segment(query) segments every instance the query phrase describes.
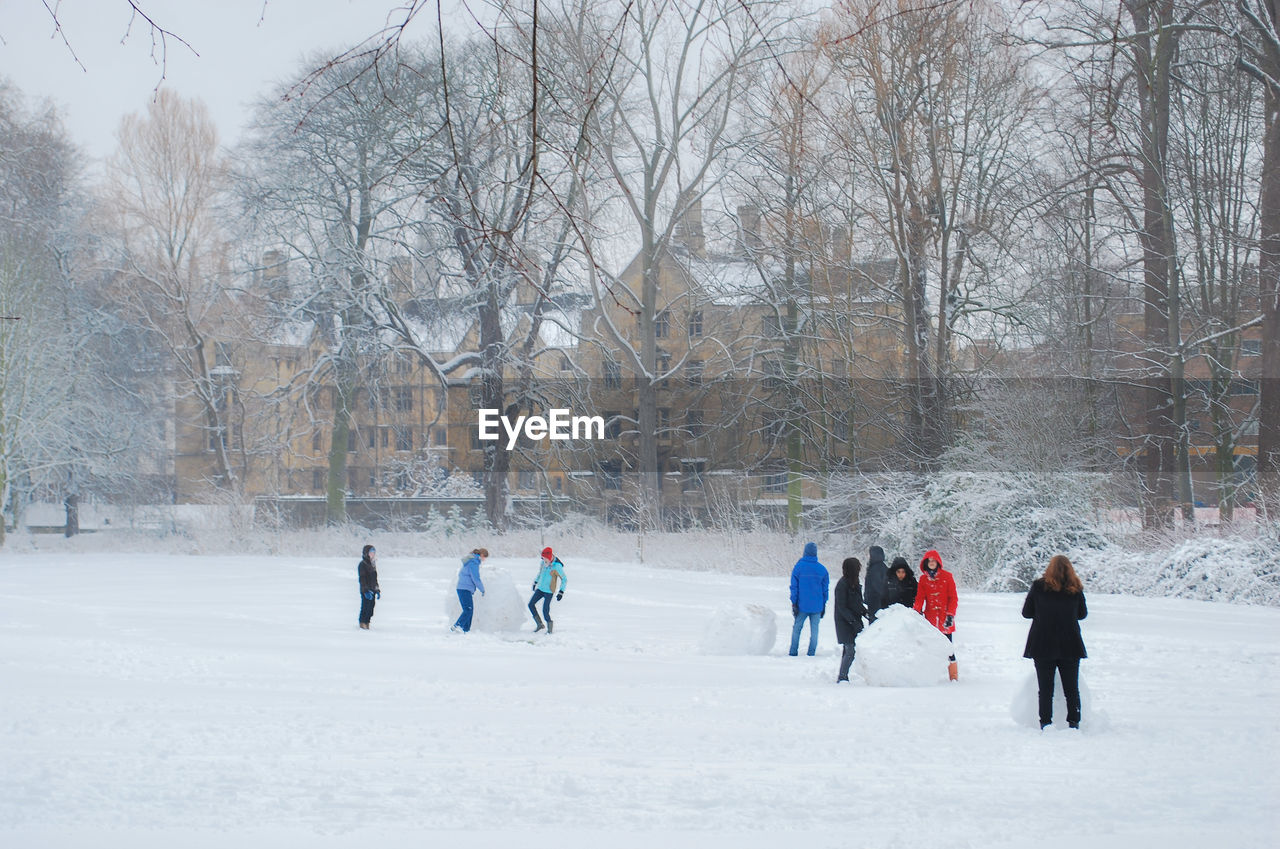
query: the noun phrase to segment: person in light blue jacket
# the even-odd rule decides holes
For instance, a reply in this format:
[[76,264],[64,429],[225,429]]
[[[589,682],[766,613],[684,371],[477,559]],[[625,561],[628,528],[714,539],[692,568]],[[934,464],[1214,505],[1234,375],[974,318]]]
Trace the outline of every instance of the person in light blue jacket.
[[463,610],[450,631],[467,633],[471,628],[474,609],[473,593],[478,590],[483,597],[484,587],[480,577],[479,568],[482,561],[489,556],[486,548],[477,548],[463,559],[457,582],[457,592]]
[[807,655],[814,656],[816,652],[820,619],[824,617],[829,594],[829,571],[817,560],[817,545],[809,541],[804,547],[803,555],[793,568],[790,584],[790,594],[794,622],[789,654],[797,657],[800,635],[805,622],[809,621],[810,637]]
[[[545,620],[545,627],[548,634],[553,633],[553,621],[550,615],[550,606],[553,596],[557,601],[561,600],[567,585],[567,579],[562,562],[555,556],[551,547],[545,547],[541,553],[540,571],[532,586],[533,594],[528,604],[528,608],[536,624],[535,633],[544,629],[543,617]],[[540,599],[543,603],[543,616],[539,617],[536,606]]]

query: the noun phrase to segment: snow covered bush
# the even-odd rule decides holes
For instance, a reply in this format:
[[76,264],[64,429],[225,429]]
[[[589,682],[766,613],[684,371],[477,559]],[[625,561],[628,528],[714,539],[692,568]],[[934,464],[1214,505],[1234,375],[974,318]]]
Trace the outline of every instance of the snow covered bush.
[[[501,632],[518,630],[528,617],[526,601],[516,589],[512,576],[507,570],[482,565],[480,570],[485,589],[483,597],[479,592],[473,593],[474,613],[471,629],[483,632]],[[455,589],[451,588],[445,599],[444,607],[450,623],[454,622],[461,613],[461,605]]]
[[1093,591],[1280,606],[1280,541],[1265,530],[1255,535],[1233,537],[1199,536],[1177,542],[1171,551],[1135,552],[1113,547],[1076,563],[1087,589]]
[[857,640],[854,670],[870,686],[893,687],[931,686],[946,681],[948,660],[953,650],[952,645],[938,630],[913,610],[900,605],[894,605],[878,613],[877,620],[864,630]]
[[723,604],[713,613],[704,630],[700,644],[701,653],[712,655],[766,655],[772,650],[777,638],[777,621],[775,613],[767,607],[755,604]]

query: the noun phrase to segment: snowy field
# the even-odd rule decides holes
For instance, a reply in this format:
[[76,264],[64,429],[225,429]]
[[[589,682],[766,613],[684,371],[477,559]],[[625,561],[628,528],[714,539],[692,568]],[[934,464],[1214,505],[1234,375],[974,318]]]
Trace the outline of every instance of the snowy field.
[[[741,577],[578,560],[566,552],[570,591],[554,609],[556,634],[449,634],[445,611],[459,561],[406,557],[385,549],[378,566],[383,593],[369,633],[357,629],[356,556],[317,558],[32,553],[0,555],[0,847],[427,847],[694,847],[1273,847],[1280,831],[1280,610],[1188,601],[1090,595],[1083,676],[1093,698],[1081,732],[1031,730],[1011,718],[1032,666],[1020,656],[1026,629],[1019,596],[961,593],[957,640],[960,682],[907,689],[834,684],[839,653],[828,616],[817,658],[786,657],[790,620],[786,578]],[[767,656],[707,656],[698,650],[706,621],[724,603],[755,603],[777,612],[778,642]],[[536,573],[536,560],[494,557],[484,566],[504,569],[521,597]]]

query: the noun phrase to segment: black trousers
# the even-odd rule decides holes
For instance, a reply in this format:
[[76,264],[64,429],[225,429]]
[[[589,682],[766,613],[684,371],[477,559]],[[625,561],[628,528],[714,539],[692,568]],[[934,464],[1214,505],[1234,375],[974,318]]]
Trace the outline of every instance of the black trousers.
[[541,621],[538,617],[536,606],[537,602],[541,599],[543,603],[543,617],[547,623],[553,622],[549,614],[550,606],[553,597],[551,593],[545,592],[541,590],[535,590],[533,595],[528,604],[528,608],[536,622]]
[[362,593],[361,598],[361,605],[359,619],[360,623],[368,624],[371,620],[375,604],[375,599],[365,599]]
[[1042,726],[1052,723],[1055,672],[1060,676],[1067,707],[1067,720],[1070,725],[1078,725],[1081,718],[1081,703],[1079,687],[1079,658],[1033,658],[1038,682],[1038,705],[1040,722]]
[[849,671],[852,663],[855,657],[855,642],[842,643],[843,649],[838,677],[838,681],[847,680]]

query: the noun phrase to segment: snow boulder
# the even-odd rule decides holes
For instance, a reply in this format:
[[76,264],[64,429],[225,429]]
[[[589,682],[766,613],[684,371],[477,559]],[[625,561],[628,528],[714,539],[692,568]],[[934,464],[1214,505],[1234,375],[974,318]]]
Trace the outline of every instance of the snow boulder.
[[704,630],[700,644],[701,653],[712,655],[766,655],[773,649],[777,635],[777,624],[775,612],[766,607],[754,604],[724,604],[713,613]]
[[875,622],[862,631],[856,642],[854,670],[868,685],[890,687],[931,686],[947,681],[948,658],[953,652],[953,646],[939,631],[913,610],[901,605],[893,605],[878,614]]
[[[527,601],[516,589],[512,576],[507,570],[482,565],[479,570],[486,592],[482,597],[478,591],[473,594],[474,612],[471,630],[485,632],[518,631],[523,623],[530,619],[526,605]],[[444,604],[449,624],[455,622],[461,613],[461,605],[455,588],[452,584]]]
[[[1038,700],[1038,682],[1033,668],[1024,679],[1011,704],[1011,714],[1016,724],[1033,729],[1039,729]],[[1081,730],[1098,730],[1107,725],[1106,716],[1101,712],[1096,710],[1092,695],[1084,677],[1082,664],[1082,670],[1079,682],[1081,697]],[[1055,677],[1053,708],[1054,728],[1067,728],[1067,709],[1060,679]],[[1030,666],[1030,660],[1025,662]]]

